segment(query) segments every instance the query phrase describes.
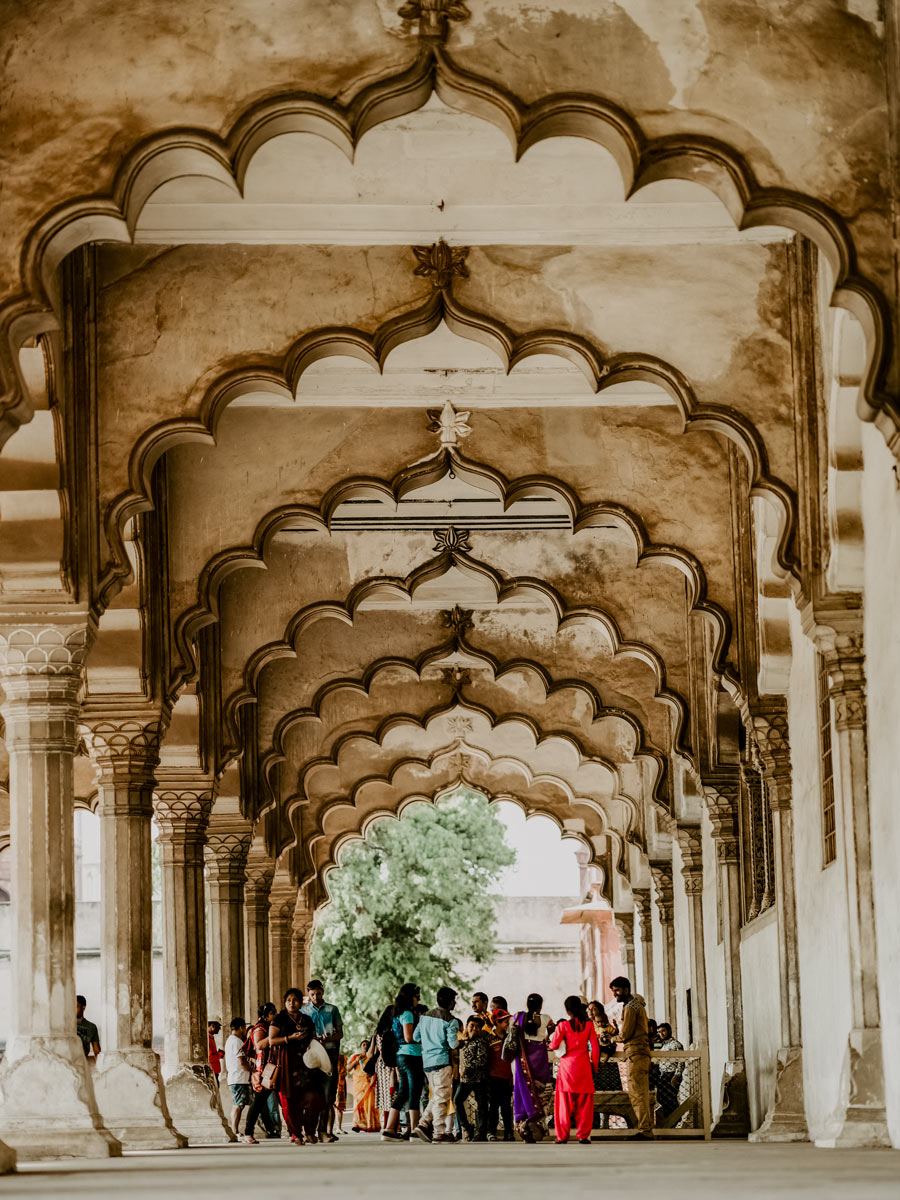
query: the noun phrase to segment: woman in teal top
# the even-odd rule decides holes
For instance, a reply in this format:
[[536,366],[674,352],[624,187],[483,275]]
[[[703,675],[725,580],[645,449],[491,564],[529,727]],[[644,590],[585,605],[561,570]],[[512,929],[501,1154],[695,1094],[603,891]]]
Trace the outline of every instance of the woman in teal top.
[[[421,1097],[424,1081],[421,1045],[414,1042],[414,1033],[418,1018],[419,986],[411,984],[404,984],[397,996],[393,1006],[392,1032],[396,1040],[398,1087],[382,1137],[388,1140],[401,1140],[415,1129],[419,1120]],[[408,1106],[409,1129],[405,1135],[398,1132],[400,1113]]]

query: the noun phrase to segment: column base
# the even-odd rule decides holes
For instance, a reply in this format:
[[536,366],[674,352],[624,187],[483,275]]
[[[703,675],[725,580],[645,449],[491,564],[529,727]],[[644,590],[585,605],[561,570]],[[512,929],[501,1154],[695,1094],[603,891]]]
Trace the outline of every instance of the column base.
[[774,1100],[761,1126],[755,1131],[750,1133],[748,1140],[753,1143],[773,1143],[804,1142],[810,1140],[805,1111],[802,1054],[802,1047],[783,1047],[778,1051]]
[[840,1129],[834,1136],[816,1139],[816,1145],[822,1147],[890,1147],[892,1143],[888,1129],[884,1101],[883,1055],[880,1029],[858,1029],[851,1031],[849,1038],[849,1099],[845,1111],[839,1113],[836,1122]]
[[3,1099],[0,1116],[5,1139],[22,1159],[100,1158],[119,1157],[122,1151],[121,1144],[104,1125],[96,1104],[92,1081],[80,1041],[74,1035],[70,1038],[31,1039],[25,1044],[13,1040],[0,1074],[0,1087]]
[[188,1139],[190,1146],[205,1145],[220,1145],[238,1140],[224,1119],[213,1073],[207,1064],[186,1064],[178,1067],[165,1083],[165,1097],[173,1125]]
[[0,1175],[15,1173],[16,1169],[16,1152],[9,1146],[0,1141]]
[[750,1120],[748,1088],[746,1074],[743,1062],[726,1064],[722,1082],[722,1106],[720,1115],[711,1131],[711,1136],[718,1139],[729,1138],[746,1139],[750,1131]]
[[157,1055],[150,1049],[137,1048],[120,1053],[103,1052],[102,1067],[94,1076],[94,1088],[98,1106],[110,1130],[126,1150],[180,1149],[187,1146],[187,1139],[174,1127],[168,1109]]

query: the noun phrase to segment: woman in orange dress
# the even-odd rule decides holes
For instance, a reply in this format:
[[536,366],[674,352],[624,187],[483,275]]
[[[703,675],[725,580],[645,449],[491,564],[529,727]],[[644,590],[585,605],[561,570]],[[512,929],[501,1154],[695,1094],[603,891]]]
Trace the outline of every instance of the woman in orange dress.
[[374,1071],[372,1075],[365,1073],[364,1066],[369,1057],[369,1041],[363,1040],[360,1044],[359,1051],[350,1058],[347,1067],[352,1082],[354,1101],[353,1132],[380,1132],[380,1122],[376,1102],[376,1077]]
[[576,1125],[576,1135],[580,1144],[589,1144],[593,1119],[593,1098],[594,1088],[592,1066],[599,1062],[600,1049],[593,1022],[589,1018],[585,1004],[578,996],[570,996],[564,1001],[567,1017],[556,1026],[550,1042],[550,1049],[558,1054],[559,1062],[554,1103],[554,1121],[557,1143],[567,1143],[572,1123]]

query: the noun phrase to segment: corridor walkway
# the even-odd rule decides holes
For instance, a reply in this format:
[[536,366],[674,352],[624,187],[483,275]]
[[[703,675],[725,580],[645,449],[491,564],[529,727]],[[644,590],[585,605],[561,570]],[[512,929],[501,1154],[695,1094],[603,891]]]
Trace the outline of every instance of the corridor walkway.
[[364,1197],[368,1200],[477,1200],[501,1196],[510,1200],[545,1200],[549,1194],[565,1200],[614,1196],[627,1200],[711,1200],[726,1195],[729,1200],[776,1200],[803,1197],[895,1200],[900,1192],[900,1152],[888,1150],[826,1152],[809,1145],[756,1147],[741,1143],[632,1145],[610,1142],[590,1147],[471,1145],[454,1147],[396,1146],[348,1138],[341,1146],[302,1148],[274,1145],[128,1155],[123,1160],[24,1165],[18,1175],[0,1180],[2,1200],[54,1196],[103,1198],[220,1200],[265,1194],[268,1200],[296,1200],[300,1188],[307,1195],[327,1194],[329,1200]]

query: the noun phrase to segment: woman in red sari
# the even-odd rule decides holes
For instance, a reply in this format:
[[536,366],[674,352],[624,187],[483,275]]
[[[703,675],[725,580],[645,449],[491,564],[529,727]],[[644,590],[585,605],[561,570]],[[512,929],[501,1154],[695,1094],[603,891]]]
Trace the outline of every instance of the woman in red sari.
[[285,993],[283,1010],[273,1019],[269,1029],[269,1046],[278,1052],[276,1085],[283,1114],[293,1144],[313,1144],[318,1141],[316,1130],[319,1116],[327,1104],[323,1073],[319,1069],[308,1067],[304,1062],[304,1057],[315,1037],[315,1027],[311,1019],[300,1011],[303,998],[300,990],[292,988]]
[[560,1055],[554,1103],[554,1121],[557,1143],[568,1142],[571,1125],[574,1121],[579,1144],[589,1144],[593,1120],[593,1100],[594,1088],[592,1066],[598,1064],[600,1051],[594,1026],[588,1017],[586,1006],[578,996],[570,996],[564,1001],[567,1017],[556,1026],[550,1042],[550,1049]]

